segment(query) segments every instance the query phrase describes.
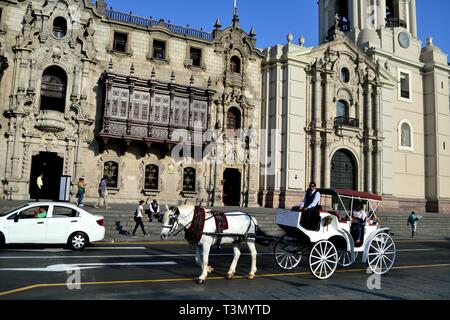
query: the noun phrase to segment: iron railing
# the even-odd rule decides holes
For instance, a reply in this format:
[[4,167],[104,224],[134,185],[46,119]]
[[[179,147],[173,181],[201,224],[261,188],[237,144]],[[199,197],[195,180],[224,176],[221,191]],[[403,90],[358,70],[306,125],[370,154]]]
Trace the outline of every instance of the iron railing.
[[207,32],[187,27],[180,26],[164,22],[164,20],[156,20],[133,15],[111,10],[111,9],[105,10],[106,17],[112,20],[117,21],[139,25],[145,27],[152,27],[157,26],[161,24],[174,33],[199,38],[204,40],[213,41],[213,35],[211,32]]
[[400,27],[407,28],[407,24],[406,21],[402,20],[402,19],[390,17],[387,17],[386,20],[386,27],[391,28],[398,28]]
[[336,117],[334,121],[335,127],[338,126],[345,126],[358,128],[359,126],[359,119],[350,118],[340,116],[342,117]]

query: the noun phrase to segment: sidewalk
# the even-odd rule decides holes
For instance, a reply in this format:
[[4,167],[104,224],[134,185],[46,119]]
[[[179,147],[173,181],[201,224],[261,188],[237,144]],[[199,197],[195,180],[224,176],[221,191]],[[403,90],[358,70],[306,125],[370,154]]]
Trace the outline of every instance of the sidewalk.
[[[98,214],[105,217],[106,236],[104,241],[111,242],[138,242],[161,241],[160,234],[162,225],[155,220],[152,223],[145,221],[145,227],[150,236],[146,238],[142,236],[142,230],[137,231],[137,238],[133,238],[129,235],[135,226],[134,217],[135,204],[109,204],[112,208],[107,210],[103,208],[94,208],[94,203],[88,201],[83,209],[93,214]],[[439,214],[435,213],[417,213],[425,218],[419,222],[417,235],[415,239],[420,240],[450,240],[450,215]],[[238,211],[244,211],[250,214],[256,219],[261,230],[272,236],[279,236],[283,235],[283,231],[275,224],[275,215],[277,209],[269,208],[251,208],[229,207],[216,207],[215,210],[227,212]],[[381,212],[378,214],[382,221],[382,225],[391,229],[395,239],[400,240],[407,240],[411,239],[410,229],[406,226],[407,214]],[[31,201],[10,201],[0,200],[0,213],[9,210],[30,202]],[[169,241],[184,241],[184,234],[182,231],[178,236]],[[165,212],[165,205],[161,204],[161,211]]]

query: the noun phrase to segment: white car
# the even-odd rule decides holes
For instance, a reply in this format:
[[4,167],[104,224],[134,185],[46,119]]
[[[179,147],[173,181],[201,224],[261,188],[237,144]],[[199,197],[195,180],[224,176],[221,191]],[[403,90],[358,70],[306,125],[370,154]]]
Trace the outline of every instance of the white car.
[[104,217],[91,214],[84,210],[70,203],[48,202],[37,202],[35,203],[30,203],[21,207],[5,213],[0,213],[0,247],[6,244],[66,244],[74,250],[77,251],[83,250],[89,243],[103,240],[105,235]]

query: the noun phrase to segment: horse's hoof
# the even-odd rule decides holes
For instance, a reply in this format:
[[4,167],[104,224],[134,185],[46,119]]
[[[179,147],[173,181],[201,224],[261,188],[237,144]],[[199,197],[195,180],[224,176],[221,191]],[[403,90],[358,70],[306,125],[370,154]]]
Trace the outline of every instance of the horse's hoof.
[[215,271],[215,269],[211,267],[208,271],[208,274],[213,274]]
[[253,275],[249,274],[248,276],[248,280],[254,280],[255,279],[255,275]]
[[227,274],[226,277],[227,280],[232,280],[234,276],[234,274]]
[[205,283],[205,280],[199,279],[197,280],[197,284],[201,284],[200,285]]

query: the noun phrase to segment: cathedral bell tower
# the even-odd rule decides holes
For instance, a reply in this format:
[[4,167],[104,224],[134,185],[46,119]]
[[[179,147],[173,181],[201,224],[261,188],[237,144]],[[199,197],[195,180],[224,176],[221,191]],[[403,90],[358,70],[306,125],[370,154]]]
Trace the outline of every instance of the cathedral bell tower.
[[332,40],[336,33],[343,33],[353,40],[359,46],[363,48],[373,47],[378,48],[382,48],[388,51],[393,51],[393,47],[383,41],[385,33],[399,37],[399,43],[405,50],[409,45],[411,38],[417,39],[416,0],[319,0],[319,44]]

